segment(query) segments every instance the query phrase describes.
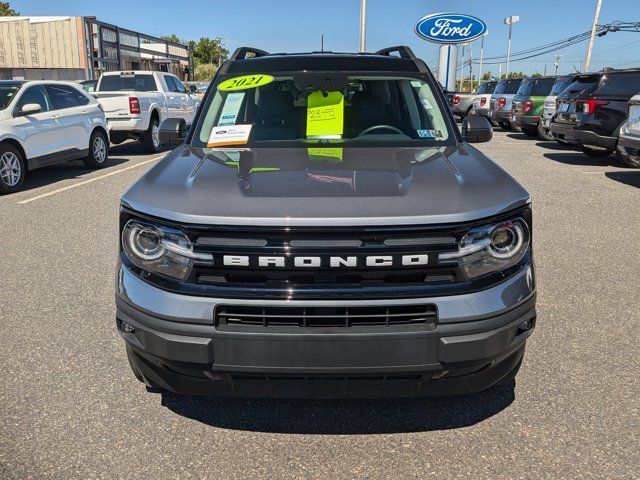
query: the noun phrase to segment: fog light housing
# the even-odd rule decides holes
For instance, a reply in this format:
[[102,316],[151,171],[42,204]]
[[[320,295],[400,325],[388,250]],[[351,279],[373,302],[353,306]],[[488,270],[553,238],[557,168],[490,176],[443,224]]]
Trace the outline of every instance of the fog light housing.
[[135,331],[135,327],[123,321],[118,321],[119,325],[118,326],[120,330],[124,333],[134,333]]
[[530,330],[534,328],[536,320],[536,318],[534,317],[519,324],[518,327],[518,331],[522,333]]

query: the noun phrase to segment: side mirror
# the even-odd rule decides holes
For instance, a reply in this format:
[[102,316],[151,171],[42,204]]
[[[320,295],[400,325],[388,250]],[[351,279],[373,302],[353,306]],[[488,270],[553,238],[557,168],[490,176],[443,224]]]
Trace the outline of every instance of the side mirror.
[[41,105],[34,103],[29,103],[24,105],[18,113],[23,116],[28,115],[30,115],[38,113],[42,111],[42,109]]
[[462,125],[462,133],[464,141],[471,143],[481,143],[491,141],[493,129],[488,119],[482,116],[474,115],[467,115],[464,119]]
[[171,145],[177,145],[182,144],[187,134],[186,121],[182,118],[170,118],[163,121],[160,126],[159,133],[159,139],[161,144],[166,146]]

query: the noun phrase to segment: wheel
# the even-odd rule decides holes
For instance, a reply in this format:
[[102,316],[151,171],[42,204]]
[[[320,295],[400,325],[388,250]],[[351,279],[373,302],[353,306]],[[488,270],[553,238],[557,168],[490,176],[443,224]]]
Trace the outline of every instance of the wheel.
[[535,127],[528,126],[524,126],[520,128],[522,128],[522,132],[527,136],[532,137],[537,137],[538,135],[537,128]]
[[593,148],[583,146],[582,149],[583,153],[591,157],[598,158],[608,157],[612,152],[613,154],[613,150],[605,150],[591,149]]
[[501,121],[500,123],[499,121],[499,126],[504,130],[511,130],[511,124],[508,122]]
[[156,153],[160,151],[161,147],[159,136],[159,122],[157,118],[153,117],[150,121],[149,127],[142,139],[142,143],[146,152],[151,153]]
[[106,134],[99,130],[95,130],[91,135],[89,147],[89,155],[84,160],[85,165],[90,168],[94,169],[105,168],[108,158],[108,140]]
[[0,194],[6,194],[16,192],[21,188],[25,178],[26,172],[26,165],[22,154],[17,148],[9,144],[0,145]]
[[[622,166],[634,168],[640,168],[640,155],[632,155],[628,153],[622,153],[618,150],[616,153],[616,159]],[[640,153],[637,149],[636,151],[638,153]]]
[[550,129],[544,127],[542,123],[543,122],[539,122],[537,130],[537,133],[540,139],[547,141],[553,141],[554,139],[553,135],[551,133]]

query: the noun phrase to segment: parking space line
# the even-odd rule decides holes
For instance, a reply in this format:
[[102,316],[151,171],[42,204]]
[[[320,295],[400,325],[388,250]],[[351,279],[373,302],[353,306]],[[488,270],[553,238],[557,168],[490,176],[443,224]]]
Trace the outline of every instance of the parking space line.
[[150,163],[156,161],[165,156],[160,154],[160,156],[140,162],[134,165],[131,165],[121,169],[109,172],[108,173],[79,182],[33,197],[17,202],[19,204],[25,204],[44,198],[78,187],[115,175]]

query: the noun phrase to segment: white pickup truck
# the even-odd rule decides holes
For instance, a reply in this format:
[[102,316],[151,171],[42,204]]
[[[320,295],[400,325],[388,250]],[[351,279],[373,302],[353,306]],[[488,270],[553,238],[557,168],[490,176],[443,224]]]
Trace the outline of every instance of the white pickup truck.
[[190,125],[200,101],[197,97],[193,96],[176,76],[165,72],[139,71],[118,72],[105,72],[100,78],[95,91],[91,93],[102,106],[105,112],[111,143],[118,144],[128,139],[134,139],[142,142],[146,151],[154,153],[160,150],[161,146],[158,135],[160,122],[169,118],[184,118],[187,124]]

